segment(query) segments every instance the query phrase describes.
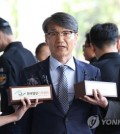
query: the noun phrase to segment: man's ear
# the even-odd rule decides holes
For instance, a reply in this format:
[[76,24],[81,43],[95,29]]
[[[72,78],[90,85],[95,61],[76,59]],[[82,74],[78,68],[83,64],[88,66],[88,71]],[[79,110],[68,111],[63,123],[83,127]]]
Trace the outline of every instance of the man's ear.
[[75,36],[77,42],[78,40],[78,33],[75,33]]
[[45,35],[45,41],[47,45],[47,35]]
[[6,36],[7,38],[6,34],[4,34],[1,30],[0,33],[0,41],[2,42],[6,42]]
[[75,48],[78,44],[78,33],[75,33]]
[[0,31],[0,39],[2,39],[3,33],[4,32]]
[[117,41],[117,48],[120,53],[120,38],[118,38]]
[[94,52],[96,52],[96,46],[93,44],[92,44]]
[[94,51],[95,48],[95,44],[94,46],[91,42],[90,45],[90,46]]
[[89,43],[90,47],[93,47],[93,44],[91,43]]

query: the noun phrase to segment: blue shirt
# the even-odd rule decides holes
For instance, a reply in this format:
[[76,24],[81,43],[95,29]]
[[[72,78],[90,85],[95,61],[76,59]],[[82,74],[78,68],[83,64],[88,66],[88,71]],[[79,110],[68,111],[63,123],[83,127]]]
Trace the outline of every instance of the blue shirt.
[[[63,64],[67,66],[69,67],[65,70],[65,74],[67,78],[68,84],[68,95],[69,103],[71,104],[72,101],[74,97],[74,85],[76,82],[76,78],[75,67],[75,63],[73,57],[71,57],[71,59],[65,64]],[[62,65],[64,65],[56,59],[51,56],[50,57],[50,72],[52,81],[56,95],[58,96],[58,90],[59,76],[60,76],[58,66]]]

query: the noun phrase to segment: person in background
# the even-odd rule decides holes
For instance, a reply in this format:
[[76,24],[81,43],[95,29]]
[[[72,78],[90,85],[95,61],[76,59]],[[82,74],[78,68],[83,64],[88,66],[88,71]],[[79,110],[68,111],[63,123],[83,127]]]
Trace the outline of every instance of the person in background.
[[50,54],[49,46],[44,42],[42,43],[40,43],[37,47],[35,51],[35,56],[36,54],[37,61],[42,61],[46,59]]
[[30,100],[26,98],[25,99],[21,99],[22,105],[23,106],[19,106],[14,113],[10,114],[11,115],[0,116],[0,126],[2,126],[9,123],[14,122],[15,122],[21,119],[27,110],[32,107],[36,107],[38,103],[38,100],[34,101],[36,102],[32,104]]
[[[110,114],[112,115],[111,118],[107,118],[110,120],[108,121],[113,121],[109,119],[113,118],[112,117],[114,118],[118,113],[116,109],[119,109],[120,105],[119,99],[118,99],[120,94],[120,87],[119,83],[120,79],[119,74],[120,76],[120,56],[118,52],[118,39],[119,31],[117,25],[113,23],[104,23],[100,24],[97,24],[92,27],[90,31],[90,35],[92,44],[94,48],[96,56],[98,60],[98,61],[93,64],[95,66],[99,68],[101,72],[101,80],[107,82],[113,82],[117,83],[118,87],[117,89],[118,97],[118,98],[114,98],[110,97],[107,98],[103,97],[99,92],[97,96],[97,92],[94,93],[95,99],[95,100],[89,98],[88,101],[92,102],[94,105],[94,103],[103,107],[103,114],[104,112],[107,117],[111,117],[108,115]],[[103,124],[102,119],[100,124],[96,129],[95,134],[108,134],[106,133],[113,134],[119,134],[120,132],[120,124],[116,125],[115,124],[111,124],[107,125],[108,124]],[[116,112],[113,112],[113,108],[114,110]]]
[[104,23],[100,24],[97,24],[95,25],[91,28],[90,33],[91,41],[95,51],[95,54],[98,60],[98,62],[95,62],[93,65],[101,69],[101,75],[102,81],[113,82],[118,82],[119,67],[120,63],[120,55],[118,53],[118,43],[119,37],[118,39],[119,33],[118,28],[116,24],[112,23]]
[[[7,21],[2,18],[0,18],[0,52],[4,52],[3,53],[0,57],[0,84],[1,102],[1,107],[3,115],[7,115],[12,113],[14,112],[14,108],[8,104],[9,97],[8,94],[8,90],[10,86],[17,86],[19,83],[19,74],[22,69],[36,63],[36,60],[34,56],[28,49],[24,48],[21,42],[20,41],[16,41],[13,34],[12,29],[8,21]],[[15,123],[11,123],[0,127],[0,133],[3,134],[20,134],[20,125],[14,124]]]
[[91,64],[95,62],[97,62],[97,60],[94,49],[93,45],[91,44],[89,32],[88,34],[87,32],[86,37],[85,44],[83,46],[83,54],[85,58],[85,60],[89,61],[90,65]]
[[[25,68],[21,73],[21,85],[51,85],[53,100],[50,100],[41,104],[31,111],[32,110],[28,110],[29,119],[29,120],[26,124],[27,133],[25,129],[26,134],[92,134],[93,130],[88,126],[87,121],[90,116],[98,114],[97,107],[83,101],[75,98],[74,84],[86,80],[84,79],[91,80],[100,80],[100,70],[92,65],[82,62],[76,59],[72,54],[73,50],[77,46],[78,32],[78,24],[75,18],[71,15],[67,13],[62,12],[58,12],[53,14],[49,17],[45,19],[42,26],[45,34],[45,38],[46,42],[50,49],[51,55],[45,60],[34,65],[30,67]],[[35,79],[32,82],[31,79]],[[23,118],[28,117],[27,115]]]

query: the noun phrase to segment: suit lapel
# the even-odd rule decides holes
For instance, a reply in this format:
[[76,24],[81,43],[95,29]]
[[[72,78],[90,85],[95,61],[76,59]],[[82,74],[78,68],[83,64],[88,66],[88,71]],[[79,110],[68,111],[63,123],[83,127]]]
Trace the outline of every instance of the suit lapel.
[[[76,83],[81,82],[79,81],[84,81],[86,78],[86,73],[84,65],[79,61],[75,59],[73,60],[75,60],[76,70]],[[77,100],[74,98],[72,103],[70,107],[70,112],[73,108],[74,110],[74,104]]]
[[76,60],[75,59],[76,69],[76,83],[77,83],[84,80],[85,78],[86,73],[84,68],[82,64]]
[[53,100],[52,100],[56,106],[62,113],[63,116],[63,112],[59,101],[56,95],[53,85],[51,77],[53,76],[50,76],[50,67],[49,58],[47,58],[47,59],[39,64],[40,65],[39,68],[39,73],[38,71],[39,78],[41,82],[41,84],[45,84],[44,85],[46,84],[51,85],[52,89]]

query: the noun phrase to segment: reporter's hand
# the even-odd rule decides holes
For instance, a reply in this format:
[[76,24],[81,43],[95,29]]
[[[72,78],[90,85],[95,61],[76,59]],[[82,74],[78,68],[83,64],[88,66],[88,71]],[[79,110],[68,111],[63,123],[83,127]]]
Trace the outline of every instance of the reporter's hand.
[[15,107],[15,113],[14,111],[13,115],[16,116],[16,121],[20,120],[28,109],[34,107],[35,107],[39,104],[44,102],[43,101],[39,102],[38,103],[38,99],[35,100],[35,103],[31,103],[30,99],[24,98],[25,99],[21,99],[22,105],[23,106],[19,106]]
[[99,90],[93,90],[93,97],[90,97],[85,95],[84,97],[80,98],[81,99],[91,104],[101,106],[99,107],[106,108],[108,105],[108,101],[106,97],[102,96],[102,95]]

